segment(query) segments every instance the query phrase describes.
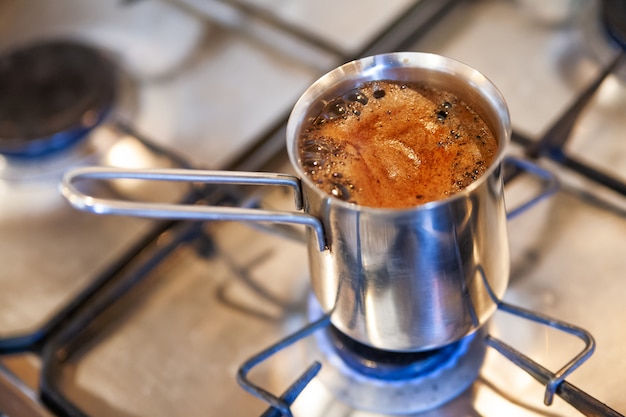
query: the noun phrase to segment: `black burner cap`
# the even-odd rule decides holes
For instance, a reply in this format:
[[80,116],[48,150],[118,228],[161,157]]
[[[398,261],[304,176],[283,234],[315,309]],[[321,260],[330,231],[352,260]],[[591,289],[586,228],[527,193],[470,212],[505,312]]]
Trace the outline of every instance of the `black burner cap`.
[[609,35],[619,44],[621,48],[626,49],[626,0],[603,0],[602,13],[605,26]]
[[89,131],[101,122],[112,106],[115,87],[115,72],[112,63],[94,48],[71,41],[53,41],[20,48],[0,57],[0,153],[17,157],[32,157],[45,155],[67,148],[84,138]]
[[458,342],[433,350],[417,352],[401,352],[389,351],[373,348],[363,344],[345,335],[331,324],[328,331],[331,341],[338,355],[348,366],[364,375],[386,380],[398,380],[416,378],[433,371],[454,354],[459,346]]

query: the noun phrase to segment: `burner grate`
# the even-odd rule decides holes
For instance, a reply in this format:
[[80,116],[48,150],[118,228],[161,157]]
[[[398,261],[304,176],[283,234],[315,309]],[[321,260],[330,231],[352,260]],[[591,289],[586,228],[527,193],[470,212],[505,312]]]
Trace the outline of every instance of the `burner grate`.
[[[500,301],[491,294],[498,305],[498,310],[563,332],[578,338],[585,343],[585,347],[559,370],[553,373],[497,338],[484,333],[484,328],[479,331],[480,336],[463,339],[459,344],[466,345],[475,340],[482,341],[478,346],[488,346],[493,348],[546,386],[544,401],[545,405],[551,405],[554,395],[558,395],[585,415],[599,415],[615,417],[623,416],[598,400],[564,380],[590,357],[595,349],[595,342],[590,333],[583,329],[565,322]],[[291,405],[297,396],[320,371],[321,367],[319,361],[312,364],[282,397],[278,397],[250,381],[247,375],[255,367],[286,348],[330,326],[330,315],[327,314],[318,319],[249,359],[239,368],[238,381],[242,388],[268,403],[271,407],[264,415],[292,417]],[[417,378],[420,383],[416,389],[404,380],[398,386],[401,392],[394,392],[387,398],[375,397],[374,404],[382,405],[387,412],[406,413],[407,408],[395,409],[399,398],[410,401],[414,396],[421,409],[409,409],[409,412],[423,411],[441,405],[455,397],[438,397],[435,401],[427,402],[419,395],[429,394],[428,387],[433,382],[425,378]],[[366,400],[376,393],[384,391],[385,384],[375,384],[374,390],[369,390],[367,385],[360,385],[358,395],[353,402],[345,385],[338,390],[339,398],[353,406],[363,408],[369,411],[382,411],[368,409],[370,403]],[[440,382],[455,380],[455,375],[444,374]],[[358,376],[350,380],[348,384],[361,383],[365,376]],[[482,357],[481,361],[471,361],[479,366],[473,368],[475,378],[482,362]],[[455,392],[456,396],[465,389],[460,384]],[[389,387],[394,388],[394,381],[386,381]],[[447,369],[461,369],[466,372],[460,365]],[[332,380],[336,380],[338,374],[334,372]],[[422,385],[421,381],[426,381],[427,385]],[[487,282],[483,272],[483,280]],[[472,347],[467,351],[472,353]]]

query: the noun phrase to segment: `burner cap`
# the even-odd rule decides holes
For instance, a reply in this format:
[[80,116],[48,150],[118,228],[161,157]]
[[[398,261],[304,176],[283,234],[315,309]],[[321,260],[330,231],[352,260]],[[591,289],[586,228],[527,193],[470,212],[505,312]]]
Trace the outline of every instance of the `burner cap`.
[[[446,347],[427,352],[381,352],[363,345],[351,346],[342,346],[336,335],[341,334],[331,328],[316,333],[309,346],[313,355],[321,360],[322,366],[318,378],[337,399],[357,409],[371,412],[389,414],[413,414],[440,407],[458,397],[476,380],[484,359],[486,348],[484,328]],[[377,361],[377,365],[369,364],[369,360]],[[349,343],[350,338],[338,336]],[[355,356],[361,356],[363,360],[355,360]],[[355,348],[357,352],[345,353]]]
[[345,363],[361,374],[385,380],[399,380],[418,377],[430,373],[447,360],[454,354],[458,347],[459,342],[434,350],[415,352],[396,352],[381,350],[367,346],[350,338],[330,324],[329,334],[338,354]]
[[626,49],[626,1],[622,0],[604,0],[602,8],[602,13],[606,29],[611,37],[619,44],[621,48]]
[[87,46],[67,41],[56,41],[38,44],[19,49],[0,57],[0,153],[17,157],[32,157],[44,155],[67,148],[82,139],[89,131],[103,120],[114,100],[115,78],[113,64],[96,50]]

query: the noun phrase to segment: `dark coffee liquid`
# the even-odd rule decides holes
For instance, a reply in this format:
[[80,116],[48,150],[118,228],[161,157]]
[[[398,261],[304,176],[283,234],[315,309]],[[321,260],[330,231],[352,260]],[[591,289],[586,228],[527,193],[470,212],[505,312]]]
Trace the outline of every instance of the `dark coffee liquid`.
[[377,81],[367,83],[329,102],[318,116],[301,130],[299,145],[300,162],[306,173],[319,188],[340,199],[366,206],[392,208],[409,207],[444,198],[465,188],[484,173],[496,155],[498,146],[494,136],[482,118],[464,102],[451,93],[420,84],[409,84],[390,81]]

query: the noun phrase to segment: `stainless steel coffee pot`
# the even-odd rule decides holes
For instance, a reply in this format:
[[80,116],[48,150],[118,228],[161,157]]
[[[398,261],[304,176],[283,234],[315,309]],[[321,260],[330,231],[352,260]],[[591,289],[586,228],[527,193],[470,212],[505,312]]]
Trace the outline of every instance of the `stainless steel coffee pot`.
[[[297,175],[191,170],[125,170],[98,167],[73,169],[64,176],[61,192],[75,208],[102,214],[126,215],[155,218],[286,223],[307,225],[307,241],[312,289],[323,310],[330,314],[332,323],[342,332],[356,340],[376,348],[395,351],[418,351],[436,348],[460,339],[482,327],[497,308],[496,302],[505,292],[509,276],[509,256],[502,174],[502,159],[510,137],[510,118],[504,99],[494,85],[481,73],[459,62],[437,55],[422,53],[393,53],[369,57],[348,63],[327,73],[306,90],[293,109],[287,126],[287,146],[289,157]],[[486,121],[498,141],[498,154],[485,174],[464,190],[445,199],[405,209],[384,209],[361,206],[343,201],[323,192],[306,176],[298,158],[298,135],[303,125],[319,113],[324,103],[368,81],[382,79],[426,83],[452,92],[472,106]],[[105,179],[127,178],[217,183],[283,185],[294,188],[297,212],[277,212],[252,209],[136,202],[104,199],[84,194],[74,183],[86,178]]]

